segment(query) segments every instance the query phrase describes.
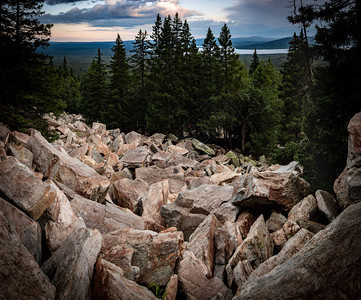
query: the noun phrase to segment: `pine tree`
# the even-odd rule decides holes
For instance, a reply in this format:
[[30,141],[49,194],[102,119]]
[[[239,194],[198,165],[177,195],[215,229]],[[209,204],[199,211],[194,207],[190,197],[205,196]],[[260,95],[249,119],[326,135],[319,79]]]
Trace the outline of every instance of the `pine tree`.
[[[85,117],[90,121],[97,121],[109,123],[107,119],[104,119],[105,115],[105,112],[108,112],[106,105],[107,95],[108,97],[107,86],[107,80],[106,67],[104,62],[102,58],[102,54],[99,47],[98,49],[97,56],[93,60],[86,73],[83,78],[82,83],[81,89],[82,93],[82,104]],[[117,113],[115,109],[112,113]],[[111,117],[111,115],[107,115],[107,117]]]
[[249,73],[251,76],[254,71],[255,71],[259,64],[259,59],[257,53],[256,48],[255,48],[252,58],[249,69]]
[[157,55],[157,50],[159,45],[159,41],[161,32],[162,24],[162,20],[159,14],[158,13],[156,19],[155,23],[152,28],[153,30],[153,31],[150,37],[152,41],[149,42],[149,47],[151,50],[151,54],[154,55],[152,56]]
[[135,109],[133,118],[137,124],[135,129],[144,132],[145,130],[145,115],[148,101],[147,100],[148,95],[145,88],[149,56],[148,50],[147,35],[147,31],[139,30],[138,34],[135,38],[135,42],[133,42],[134,48],[131,52],[135,53],[131,56],[132,70],[132,76],[133,74],[132,83],[132,102]]
[[50,34],[51,24],[41,24],[37,18],[43,14],[42,9],[43,1],[39,0],[4,0],[0,2],[0,75],[0,118],[16,129],[21,129],[28,126],[43,126],[43,133],[47,134],[45,122],[42,121],[41,114],[45,111],[50,111],[59,112],[65,107],[64,102],[58,100],[55,91],[55,86],[50,86],[56,82],[49,78],[45,78],[41,72],[46,72],[48,76],[53,76],[56,72],[46,61],[46,56],[37,52],[38,47],[47,47]]

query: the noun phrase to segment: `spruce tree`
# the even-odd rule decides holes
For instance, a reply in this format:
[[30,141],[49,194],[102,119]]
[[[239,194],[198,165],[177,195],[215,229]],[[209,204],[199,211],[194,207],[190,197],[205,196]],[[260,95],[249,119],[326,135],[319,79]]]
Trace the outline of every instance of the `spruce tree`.
[[132,91],[131,96],[134,109],[134,114],[133,118],[135,121],[136,125],[134,129],[139,130],[143,132],[145,131],[145,115],[148,101],[147,100],[148,95],[147,95],[145,87],[146,82],[146,78],[148,70],[149,53],[148,52],[147,31],[139,30],[138,34],[135,38],[135,42],[133,42],[134,48],[131,52],[135,53],[131,56],[132,72]]
[[[82,104],[85,117],[90,121],[95,121],[104,122],[108,123],[107,118],[111,116],[106,113],[109,111],[106,106],[107,104],[106,100],[108,95],[107,90],[107,80],[106,67],[104,62],[102,58],[102,53],[98,47],[97,56],[93,60],[83,78],[82,83],[81,89],[82,93]],[[115,109],[112,113],[116,113]]]
[[44,128],[43,134],[47,133],[45,122],[42,121],[42,114],[49,111],[60,112],[64,107],[64,102],[57,99],[56,88],[51,84],[55,84],[55,80],[44,76],[43,71],[49,76],[54,77],[56,72],[46,61],[46,56],[38,52],[39,47],[47,47],[50,34],[51,24],[41,24],[37,18],[43,14],[42,7],[44,1],[40,0],[4,0],[0,2],[0,75],[0,118],[14,128],[19,130],[29,126]]
[[257,53],[256,48],[255,48],[252,58],[249,69],[250,76],[255,71],[259,64],[259,59]]

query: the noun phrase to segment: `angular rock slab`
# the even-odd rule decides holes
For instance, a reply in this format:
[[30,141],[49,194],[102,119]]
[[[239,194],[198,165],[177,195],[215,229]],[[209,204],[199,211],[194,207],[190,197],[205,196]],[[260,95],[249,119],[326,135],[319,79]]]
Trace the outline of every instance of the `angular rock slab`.
[[[103,244],[101,257],[117,265],[124,262],[124,257],[129,251],[131,247],[134,251],[130,260],[132,265],[138,267],[140,272],[136,282],[147,285],[154,284],[161,286],[166,285],[169,280],[174,273],[175,264],[177,259],[183,250],[183,232],[175,232],[158,234],[152,231],[145,230],[121,229],[110,233],[104,236],[104,240]],[[123,250],[128,249],[127,253]]]
[[136,148],[137,149],[127,151],[124,155],[120,160],[120,161],[125,167],[132,168],[146,167],[149,163],[149,153],[148,149],[144,146]]
[[32,219],[36,220],[40,218],[40,217],[49,205],[54,201],[56,194],[55,190],[48,184],[37,178],[31,170],[23,164],[17,161],[17,159],[13,157],[9,157],[0,163],[0,190],[19,207],[29,215]]
[[66,241],[42,266],[43,271],[50,279],[53,285],[56,287],[57,299],[90,299],[91,287],[91,281],[96,260],[101,248],[102,238],[100,231],[82,228],[73,232]]
[[361,138],[361,112],[359,112],[351,119],[348,125],[348,131],[349,135],[348,144],[347,169],[347,189],[348,197],[351,203],[356,203],[361,201]]
[[215,256],[214,241],[216,229],[221,226],[221,225],[217,218],[212,214],[207,216],[204,220],[197,228],[192,234],[189,239],[189,243],[187,245],[187,250],[191,251],[195,254],[196,258],[200,259],[206,266],[208,271],[207,276],[211,278],[213,275]]
[[135,282],[124,277],[124,273],[122,269],[116,265],[110,262],[100,258],[96,264],[96,268],[93,280],[92,289],[92,299],[96,300],[111,299],[127,300],[131,299],[138,300],[143,300],[147,299],[154,300],[158,299],[152,293],[152,292],[145,287],[139,285]]
[[184,181],[184,170],[180,167],[169,167],[164,169],[156,167],[157,166],[153,166],[146,168],[142,167],[135,170],[135,176],[137,179],[141,179],[145,181],[150,185],[154,183],[168,179],[176,179],[182,181]]
[[180,290],[186,299],[193,300],[197,300],[202,299],[206,300],[217,299],[232,299],[232,293],[217,276],[209,280],[206,275],[208,270],[201,260],[197,259],[191,251],[186,251],[183,255],[183,259],[179,264],[178,273]]
[[65,195],[55,184],[48,180],[53,188],[56,190],[56,197],[52,204],[48,208],[46,212],[50,220],[46,223],[45,228],[45,236],[46,242],[50,252],[53,253],[62,245],[71,234],[74,231],[81,228],[85,228],[86,226],[82,218],[78,218],[74,213],[70,203],[68,199]]
[[221,206],[221,204],[225,202],[229,202],[232,198],[233,194],[233,187],[229,186],[203,185],[202,185],[194,189],[189,190],[179,193],[178,197],[175,203],[182,207],[190,208],[190,212],[193,213],[208,215],[208,214],[212,213]]
[[106,202],[105,205],[89,200],[80,196],[76,195],[70,202],[73,210],[76,216],[82,218],[88,228],[97,229],[103,234],[106,234],[110,232],[121,228],[125,228],[144,229],[144,222],[142,218],[136,215],[129,210],[121,208],[113,204]]
[[40,299],[42,300],[55,299],[55,288],[50,282],[47,276],[42,271],[32,255],[29,252],[21,242],[20,238],[14,228],[9,223],[2,212],[0,212],[0,267],[0,299]]
[[209,155],[214,156],[215,154],[214,150],[212,149],[208,146],[201,142],[196,139],[193,138],[192,141],[193,146],[198,150],[199,150]]
[[197,214],[189,213],[190,209],[178,206],[174,203],[162,206],[161,213],[162,217],[165,219],[166,227],[175,227],[179,230],[183,232],[185,241],[188,241],[190,236],[194,231],[202,222],[206,217],[205,215],[201,214]]
[[41,235],[41,229],[39,224],[35,221],[30,218],[24,213],[0,197],[0,210],[17,233],[19,235],[21,242],[33,256],[36,262],[40,263],[41,259],[42,242]]
[[331,223],[323,230],[314,236],[301,250],[288,260],[278,267],[263,276],[247,282],[234,299],[350,299],[358,299],[361,293],[361,239],[359,238],[361,234],[361,203],[349,206]]
[[303,199],[296,205],[292,208],[288,215],[288,220],[295,222],[302,220],[310,220],[312,216],[316,214],[317,212],[317,202],[315,198],[311,195],[309,195]]
[[139,212],[139,203],[141,196],[147,193],[148,189],[148,183],[140,179],[133,180],[126,178],[124,178],[115,182],[114,182],[111,188],[111,197],[114,202],[118,205],[122,207],[128,208],[134,212]]
[[302,249],[305,245],[313,236],[313,234],[307,230],[303,228],[295,234],[291,239],[289,239],[282,249],[277,255],[273,256],[264,262],[256,269],[252,273],[248,278],[250,281],[258,277],[260,277],[266,274],[276,267],[280,265],[286,261]]
[[242,207],[255,208],[257,209],[262,208],[274,208],[288,211],[303,198],[308,195],[309,185],[306,181],[297,175],[295,175],[291,172],[281,173],[267,171],[263,172],[256,172],[242,175],[236,187],[237,194],[231,202]]
[[34,156],[34,161],[41,173],[48,177],[66,185],[77,193],[85,197],[99,202],[103,202],[110,183],[108,179],[100,175],[93,169],[77,159],[70,156],[65,152],[57,151],[37,130],[32,130],[31,136],[28,142],[28,147],[32,152]]
[[252,226],[248,235],[241,245],[237,247],[226,268],[228,281],[228,286],[232,287],[234,279],[233,270],[240,261],[247,260],[251,265],[254,270],[262,263],[272,256],[273,252],[273,244],[268,231],[266,224],[265,224],[263,215],[260,215]]
[[335,199],[331,194],[326,191],[321,190],[317,190],[315,194],[317,202],[318,209],[325,215],[327,219],[331,222],[337,217],[339,209],[337,203]]

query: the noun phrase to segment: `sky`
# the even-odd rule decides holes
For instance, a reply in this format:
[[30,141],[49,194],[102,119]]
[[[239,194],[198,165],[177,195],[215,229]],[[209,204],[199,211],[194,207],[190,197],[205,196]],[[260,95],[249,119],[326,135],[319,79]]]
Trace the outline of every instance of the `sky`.
[[46,0],[43,7],[44,15],[39,19],[44,23],[54,23],[51,40],[60,42],[69,41],[77,42],[96,41],[114,41],[118,32],[123,40],[133,40],[140,28],[151,34],[153,24],[158,13],[163,17],[175,14],[177,11],[182,19],[187,19],[192,33],[195,38],[204,38],[210,26],[215,36],[219,35],[220,30],[224,23],[227,23],[233,37],[242,37],[257,36],[279,38],[290,36],[299,29],[288,22],[287,17],[292,11],[289,0],[104,0]]

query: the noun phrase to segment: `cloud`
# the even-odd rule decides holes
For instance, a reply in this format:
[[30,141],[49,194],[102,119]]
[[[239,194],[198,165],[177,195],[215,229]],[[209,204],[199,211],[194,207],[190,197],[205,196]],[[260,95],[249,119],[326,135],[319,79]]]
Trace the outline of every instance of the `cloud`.
[[66,4],[71,4],[79,2],[89,1],[87,0],[46,0],[45,3],[49,5]]
[[[98,26],[102,27],[107,26],[111,27],[118,26],[133,26],[150,23],[153,23],[158,12],[161,16],[174,15],[177,11],[182,18],[198,15],[202,14],[197,11],[188,9],[181,6],[178,0],[105,0],[105,4],[96,4],[91,8],[85,8],[81,9],[75,7],[66,12],[55,15],[50,14],[46,14],[41,17],[41,21],[44,23],[87,23],[93,26]],[[49,0],[52,1],[65,1],[63,0]]]

